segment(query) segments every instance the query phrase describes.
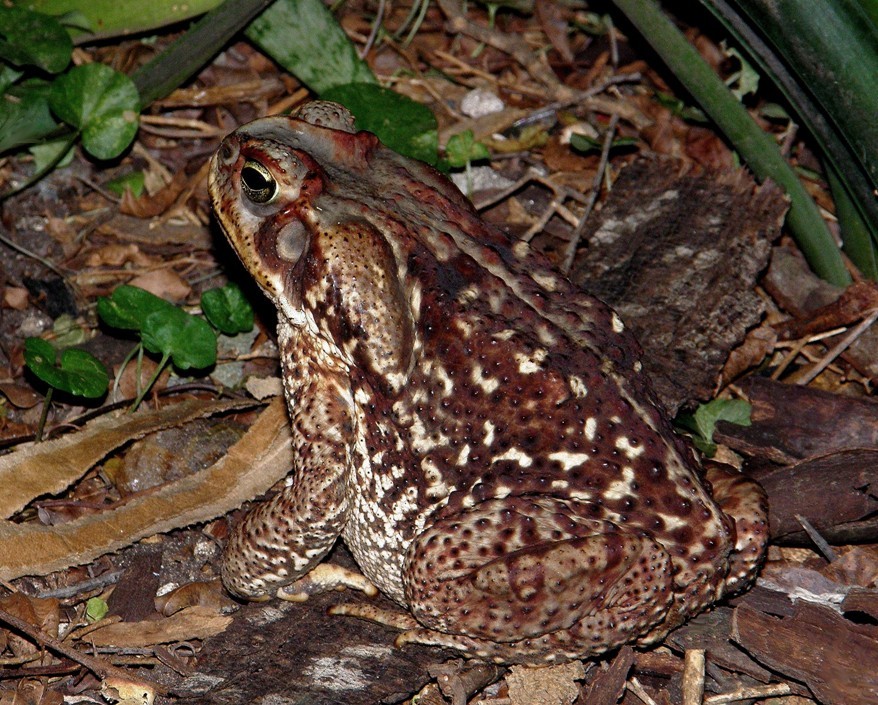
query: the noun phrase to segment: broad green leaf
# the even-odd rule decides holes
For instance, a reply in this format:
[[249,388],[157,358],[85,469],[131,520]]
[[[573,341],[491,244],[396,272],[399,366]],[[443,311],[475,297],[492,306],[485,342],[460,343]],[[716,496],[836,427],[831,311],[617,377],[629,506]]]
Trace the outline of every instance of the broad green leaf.
[[176,308],[173,304],[141,288],[128,285],[121,285],[114,290],[109,297],[99,297],[97,304],[98,316],[108,325],[115,328],[140,331],[143,327],[146,320],[151,314],[163,312]]
[[18,7],[7,7],[0,4],[0,58],[17,66],[35,66],[50,73],[58,73],[64,70],[69,64],[73,46],[69,36],[61,24],[53,17]]
[[119,155],[132,141],[137,131],[139,118],[140,96],[132,81],[126,76],[102,64],[86,64],[72,69],[55,80],[50,91],[49,104],[54,113],[61,119],[81,132],[83,146],[90,154],[99,159],[110,159]]
[[321,0],[277,0],[251,23],[246,32],[247,37],[267,53],[281,65],[320,95],[333,87],[351,83],[378,83],[374,75],[366,64],[358,56],[354,46]]
[[93,623],[99,621],[105,617],[109,610],[107,603],[99,597],[91,597],[86,603],[86,618],[89,623]]
[[449,138],[446,147],[446,157],[451,167],[464,167],[469,162],[487,159],[491,156],[487,147],[483,143],[475,141],[473,130],[466,130]]
[[23,75],[23,72],[14,69],[8,65],[0,65],[0,94],[5,93],[9,88],[13,84]]
[[747,401],[735,399],[715,399],[707,403],[700,405],[693,414],[681,414],[678,418],[678,423],[693,432],[693,442],[705,455],[712,456],[716,451],[716,446],[713,442],[713,435],[718,421],[725,421],[743,426],[751,426],[750,418],[752,407]]
[[203,292],[201,299],[201,307],[208,321],[219,330],[227,335],[234,335],[251,330],[254,324],[254,313],[252,307],[238,286],[232,282],[223,287],[213,289]]
[[22,85],[15,86],[6,93],[0,96],[0,154],[15,148],[35,143],[41,140],[57,128],[57,123],[52,117],[48,103],[48,84],[41,81],[30,81]]
[[24,356],[27,367],[40,379],[54,388],[74,395],[89,398],[98,398],[107,391],[109,380],[106,369],[100,361],[86,351],[75,349],[67,349],[62,352],[59,365],[55,348],[46,340],[33,337],[26,339]]
[[108,181],[103,184],[104,188],[117,196],[122,197],[126,191],[130,191],[136,199],[143,193],[145,186],[145,173],[142,171],[134,171],[122,175]]
[[148,351],[170,357],[177,368],[184,370],[192,368],[203,369],[214,365],[216,361],[217,340],[215,332],[205,320],[191,315],[176,307],[172,307],[168,310],[156,312],[147,316],[141,331],[143,345]]
[[32,145],[28,150],[34,158],[34,170],[37,174],[42,172],[51,166],[58,168],[67,166],[72,162],[75,152],[75,147],[70,138],[68,138]]
[[437,122],[432,112],[425,106],[397,93],[373,84],[356,83],[334,87],[322,93],[321,98],[341,103],[351,111],[356,119],[356,127],[361,130],[367,130],[376,134],[384,144],[400,154],[433,164],[437,163],[438,141]]

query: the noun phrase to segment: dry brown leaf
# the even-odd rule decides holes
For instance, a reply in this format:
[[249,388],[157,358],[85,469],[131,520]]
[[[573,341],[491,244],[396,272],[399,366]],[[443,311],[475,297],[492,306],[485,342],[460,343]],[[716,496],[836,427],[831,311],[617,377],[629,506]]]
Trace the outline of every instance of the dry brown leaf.
[[9,382],[4,382],[0,384],[0,394],[3,394],[13,406],[26,409],[32,408],[41,402],[43,398],[33,390],[31,386]]
[[[0,523],[0,580],[9,580],[25,575],[42,575],[74,565],[87,563],[99,556],[119,549],[145,537],[214,518],[231,510],[268,489],[287,474],[292,464],[288,418],[282,399],[276,399],[263,412],[241,440],[230,449],[225,457],[207,469],[166,485],[152,493],[141,495],[110,512],[84,516],[70,523],[52,527],[35,524]],[[100,459],[107,451],[77,448],[69,442],[67,455],[76,452],[82,457],[90,453]],[[103,423],[102,433],[113,436],[115,430]],[[46,453],[48,463],[60,464],[57,458]],[[125,433],[116,433],[118,440],[112,448],[125,440]],[[32,457],[27,461],[39,467],[39,461]],[[124,426],[126,419],[111,419]],[[132,417],[127,424],[135,426],[136,417]],[[19,500],[26,493],[18,491]]]
[[165,616],[169,616],[189,607],[197,606],[210,609],[217,612],[234,604],[223,588],[219,580],[201,581],[187,583],[166,594],[156,597],[155,604],[157,611]]
[[571,705],[579,696],[580,688],[575,681],[585,678],[585,670],[581,661],[575,661],[556,666],[536,667],[513,666],[506,677],[511,705]]
[[159,263],[159,259],[146,255],[135,243],[111,243],[90,251],[85,259],[85,264],[90,267],[110,266],[115,267],[120,267],[127,264],[132,264],[138,267],[147,267]]
[[28,293],[27,289],[20,287],[13,287],[9,286],[4,289],[2,304],[9,308],[16,310],[25,310],[28,305]]
[[124,444],[151,432],[181,424],[193,419],[245,407],[252,404],[239,401],[208,402],[203,400],[191,400],[152,411],[141,411],[134,414],[123,413],[103,417],[89,423],[81,430],[50,441],[22,446],[12,453],[0,457],[0,518],[8,518],[23,508],[36,496],[56,494],[66,489],[109,453]]
[[139,276],[129,281],[129,285],[141,288],[159,297],[176,302],[186,299],[191,292],[191,288],[180,275],[170,269],[157,269]]
[[221,633],[231,624],[233,617],[219,614],[213,608],[201,606],[184,607],[184,609],[170,616],[159,620],[135,622],[119,622],[91,631],[86,639],[97,646],[113,646],[121,648],[135,648],[195,639],[203,639]]
[[143,194],[139,198],[135,198],[130,190],[126,190],[122,197],[119,209],[121,213],[145,219],[161,215],[173,204],[187,185],[189,178],[182,169],[175,174],[171,183],[153,195]]

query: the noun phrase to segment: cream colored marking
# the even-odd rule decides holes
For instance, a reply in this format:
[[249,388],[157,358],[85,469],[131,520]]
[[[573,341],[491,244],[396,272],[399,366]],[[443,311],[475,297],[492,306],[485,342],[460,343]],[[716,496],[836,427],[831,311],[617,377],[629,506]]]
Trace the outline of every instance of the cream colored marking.
[[515,241],[512,249],[515,256],[519,259],[523,259],[527,257],[530,253],[530,248],[526,241],[520,239]]
[[425,365],[425,373],[431,378],[441,383],[443,388],[442,391],[444,396],[448,396],[452,394],[454,390],[453,382],[447,374],[444,368],[440,362],[434,360],[428,361]]
[[410,308],[415,322],[419,321],[421,310],[422,287],[419,282],[415,282],[411,287],[410,296]]
[[579,377],[575,375],[572,375],[567,379],[571,390],[577,398],[585,398],[588,394],[588,389],[584,381]]
[[620,317],[614,312],[613,312],[611,320],[612,320],[612,327],[614,332],[618,334],[622,333],[625,329],[624,324]]
[[378,466],[382,465],[385,452],[384,450],[380,450],[371,457],[371,461],[373,465]]
[[469,444],[465,444],[461,449],[455,462],[459,466],[464,466],[468,463],[469,459],[469,455],[471,448]]
[[590,441],[594,441],[596,435],[597,425],[597,421],[595,417],[591,417],[586,420],[584,427],[584,431],[586,438]]
[[429,457],[424,457],[421,462],[421,468],[425,480],[427,484],[426,493],[427,497],[433,499],[445,497],[455,488],[449,488],[444,479],[441,471]]
[[533,462],[532,458],[517,448],[512,447],[500,455],[493,458],[492,463],[494,463],[509,460],[517,462],[522,467],[529,467]]
[[567,489],[569,487],[569,483],[565,480],[554,480],[551,484],[552,489],[561,490]]
[[479,288],[474,284],[471,285],[461,290],[457,296],[457,300],[460,304],[465,305],[469,304],[478,299],[479,295]]
[[499,380],[493,377],[484,378],[482,375],[483,369],[480,365],[475,364],[471,372],[471,381],[482,389],[488,394],[493,393],[499,386]]
[[555,292],[557,288],[558,282],[557,276],[549,272],[536,272],[532,274],[533,280],[544,290],[548,292]]
[[516,336],[518,332],[513,329],[506,329],[492,334],[492,337],[497,340],[507,341]]
[[498,486],[493,493],[493,497],[497,499],[501,499],[507,497],[511,494],[511,488],[508,487]]
[[636,458],[644,452],[644,446],[632,446],[628,438],[623,436],[617,439],[615,445],[617,449],[625,453],[626,456],[630,459]]
[[534,351],[530,357],[522,353],[515,352],[513,356],[517,363],[519,372],[523,374],[532,374],[537,372],[541,369],[540,364],[544,361],[547,356],[547,350],[541,348]]
[[490,420],[486,420],[483,425],[485,432],[485,437],[483,441],[483,446],[489,447],[493,444],[494,440],[494,436],[496,427]]
[[453,321],[453,325],[459,330],[464,339],[468,339],[471,337],[473,329],[471,324],[467,321],[461,318],[458,318]]
[[547,456],[550,460],[559,462],[566,473],[572,468],[579,466],[588,462],[590,455],[586,453],[570,453],[566,451],[558,451]]
[[629,466],[622,467],[622,477],[619,479],[610,483],[606,488],[602,494],[607,499],[621,499],[626,497],[632,495],[632,486],[634,479],[634,470]]

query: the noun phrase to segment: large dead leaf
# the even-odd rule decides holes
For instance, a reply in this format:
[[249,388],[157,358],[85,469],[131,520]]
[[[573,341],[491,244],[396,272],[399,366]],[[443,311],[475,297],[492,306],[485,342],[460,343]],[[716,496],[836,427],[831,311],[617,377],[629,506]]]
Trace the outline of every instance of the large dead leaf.
[[85,639],[97,646],[134,647],[148,647],[157,644],[184,641],[195,639],[204,639],[224,631],[232,621],[232,617],[218,614],[214,609],[200,606],[188,607],[173,615],[159,620],[132,622],[119,622],[91,631]]
[[[166,485],[153,493],[142,495],[111,511],[85,516],[63,525],[53,526],[0,522],[0,579],[8,580],[25,575],[42,575],[74,565],[84,564],[103,554],[114,551],[147,536],[211,519],[227,512],[265,491],[288,473],[292,462],[288,423],[283,401],[276,398],[262,413],[242,439],[231,448],[225,457],[207,469]],[[88,450],[71,443],[71,453],[85,454]],[[60,465],[60,459],[48,454],[47,458]],[[95,452],[96,460],[106,454],[105,450]],[[125,420],[114,419],[122,426]]]
[[192,400],[155,410],[101,417],[89,423],[80,431],[49,441],[24,446],[0,458],[0,517],[7,518],[19,511],[36,497],[55,494],[63,491],[112,451],[128,442],[159,430],[183,424],[193,419],[252,405],[238,401],[207,402],[202,400]]

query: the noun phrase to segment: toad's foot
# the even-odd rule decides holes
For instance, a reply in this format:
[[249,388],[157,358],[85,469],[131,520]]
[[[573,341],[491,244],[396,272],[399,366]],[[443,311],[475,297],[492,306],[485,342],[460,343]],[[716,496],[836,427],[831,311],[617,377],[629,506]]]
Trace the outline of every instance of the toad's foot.
[[362,574],[334,564],[319,564],[307,574],[298,580],[277,590],[276,596],[281,599],[294,602],[304,602],[311,596],[330,591],[348,588],[359,590],[372,597],[378,594],[377,588],[366,578]]

